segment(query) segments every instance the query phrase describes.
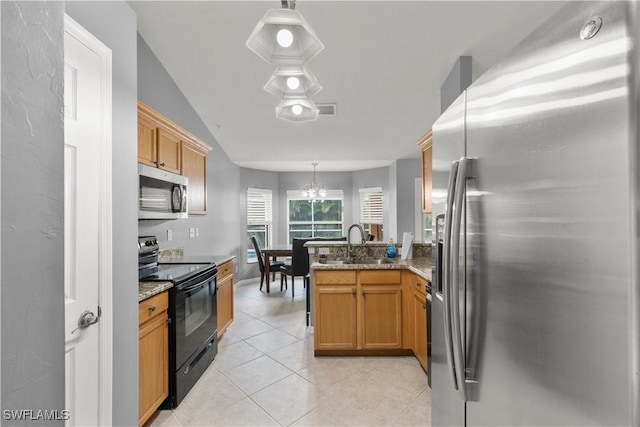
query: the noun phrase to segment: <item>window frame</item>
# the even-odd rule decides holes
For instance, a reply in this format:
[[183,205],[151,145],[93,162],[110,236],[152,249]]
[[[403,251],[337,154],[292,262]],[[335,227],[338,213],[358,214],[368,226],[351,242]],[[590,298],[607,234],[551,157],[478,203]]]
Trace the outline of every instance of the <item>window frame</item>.
[[[316,237],[316,230],[315,226],[320,225],[335,225],[339,224],[341,235],[344,235],[344,192],[341,190],[327,190],[327,196],[312,198],[302,196],[298,190],[288,190],[286,203],[287,207],[287,233],[288,243],[292,244],[291,225],[304,225],[308,224],[311,232],[311,237]],[[336,200],[340,200],[340,221],[314,221],[313,216],[313,208],[311,209],[312,219],[311,221],[291,221],[290,202],[293,200],[300,200],[309,201],[313,204],[314,201]]]
[[[273,233],[273,191],[270,189],[247,187],[246,211],[247,241],[249,243],[252,231],[250,226],[265,226],[264,234],[265,238],[264,246],[268,246],[272,243]],[[262,215],[255,215],[250,220],[250,204],[254,199],[254,203],[259,203],[261,198],[264,200],[263,218],[258,217]],[[258,263],[257,255],[252,245],[247,242],[246,263],[248,264]]]

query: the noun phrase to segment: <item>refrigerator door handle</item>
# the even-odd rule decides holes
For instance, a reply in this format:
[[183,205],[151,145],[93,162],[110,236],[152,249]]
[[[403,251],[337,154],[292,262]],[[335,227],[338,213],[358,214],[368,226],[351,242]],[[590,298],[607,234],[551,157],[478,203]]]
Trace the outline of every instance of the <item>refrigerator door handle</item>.
[[470,166],[471,159],[465,158],[461,158],[459,162],[458,171],[456,182],[452,230],[452,253],[450,262],[452,265],[452,270],[450,287],[451,293],[451,307],[453,354],[456,370],[457,388],[463,401],[468,401],[465,379],[465,363],[463,345],[463,339],[464,339],[460,314],[460,236],[462,229],[462,215],[466,184],[466,180]]
[[456,376],[456,372],[453,355],[453,347],[452,324],[450,305],[451,297],[451,236],[454,193],[459,164],[459,161],[454,161],[451,167],[448,181],[444,231],[443,248],[442,272],[443,286],[444,327],[445,327],[444,333],[447,361],[454,389],[458,390],[458,382]]

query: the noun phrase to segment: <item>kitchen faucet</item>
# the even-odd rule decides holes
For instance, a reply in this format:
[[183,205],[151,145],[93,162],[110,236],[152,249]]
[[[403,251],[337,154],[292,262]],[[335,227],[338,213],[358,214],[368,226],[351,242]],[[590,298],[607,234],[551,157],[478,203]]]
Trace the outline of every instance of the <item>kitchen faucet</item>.
[[363,227],[359,224],[353,224],[349,227],[347,235],[347,252],[349,257],[353,257],[353,248],[351,242],[351,230],[355,227],[360,231],[361,237],[361,244],[365,244],[366,240],[365,239],[365,235]]

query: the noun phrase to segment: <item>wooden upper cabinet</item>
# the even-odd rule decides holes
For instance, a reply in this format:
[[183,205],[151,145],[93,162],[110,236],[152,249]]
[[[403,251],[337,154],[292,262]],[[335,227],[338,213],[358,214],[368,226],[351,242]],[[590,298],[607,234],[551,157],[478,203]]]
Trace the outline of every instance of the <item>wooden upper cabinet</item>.
[[201,141],[192,134],[138,100],[138,162],[160,168],[167,171],[186,176],[188,180],[188,214],[206,214],[206,161],[207,153],[212,150],[211,146]]
[[138,162],[151,166],[156,167],[157,155],[157,128],[154,123],[140,116],[138,118]]
[[417,141],[417,145],[419,145],[422,151],[422,171],[423,175],[422,192],[422,209],[423,213],[428,214],[432,212],[432,130],[430,130]]
[[158,163],[157,167],[167,171],[179,174],[181,173],[180,163],[181,153],[181,145],[180,136],[169,130],[162,128],[158,128],[158,154],[157,159]]
[[204,153],[196,147],[187,143],[183,142],[181,147],[182,169],[182,175],[188,176],[188,214],[206,214],[206,153]]

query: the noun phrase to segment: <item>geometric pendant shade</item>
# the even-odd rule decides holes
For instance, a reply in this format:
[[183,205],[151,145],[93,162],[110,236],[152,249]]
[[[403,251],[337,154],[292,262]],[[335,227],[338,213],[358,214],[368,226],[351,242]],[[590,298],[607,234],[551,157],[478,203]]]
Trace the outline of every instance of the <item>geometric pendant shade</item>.
[[318,118],[319,111],[314,102],[307,98],[283,98],[280,103],[276,108],[276,117],[293,122],[299,122],[312,121]]
[[258,23],[246,42],[246,46],[269,64],[305,64],[323,50],[324,46],[300,12],[296,10],[287,8],[269,9],[264,16]]
[[272,94],[281,98],[287,98],[294,97],[298,98],[305,97],[310,98],[316,95],[322,88],[313,74],[302,65],[298,64],[294,65],[280,65],[273,74],[263,89]]

